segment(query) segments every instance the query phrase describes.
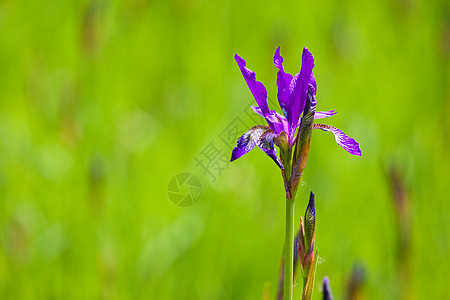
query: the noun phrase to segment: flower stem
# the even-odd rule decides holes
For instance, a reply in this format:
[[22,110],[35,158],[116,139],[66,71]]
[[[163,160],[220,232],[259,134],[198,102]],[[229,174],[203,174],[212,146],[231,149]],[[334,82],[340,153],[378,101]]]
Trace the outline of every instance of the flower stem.
[[294,244],[294,214],[295,198],[286,198],[286,222],[285,241],[284,276],[284,300],[292,300],[293,294],[293,266]]

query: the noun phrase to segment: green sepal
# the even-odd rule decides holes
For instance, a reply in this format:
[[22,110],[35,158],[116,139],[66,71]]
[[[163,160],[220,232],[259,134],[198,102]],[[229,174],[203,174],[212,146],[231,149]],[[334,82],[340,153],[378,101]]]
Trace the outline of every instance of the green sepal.
[[305,168],[309,152],[312,129],[313,124],[316,105],[316,101],[310,88],[307,95],[307,100],[303,114],[299,130],[298,130],[294,153],[292,169],[292,174],[290,183],[290,187],[294,194],[295,194],[300,182],[301,177]]
[[300,262],[301,267],[303,273],[304,265],[304,259],[308,250],[309,249],[305,249],[305,242],[304,232],[303,219],[304,218],[300,217],[300,222],[298,238],[298,243],[297,248],[298,246],[298,255]]
[[304,286],[302,295],[301,299],[304,300],[311,300],[312,298],[313,291],[314,287],[315,276],[318,258],[318,251],[316,250],[312,258],[311,267],[309,271],[308,275],[306,279],[306,282],[304,282]]
[[280,159],[285,169],[282,169],[282,173],[285,187],[286,195],[288,198],[292,198],[289,182],[291,174],[291,167],[292,149],[289,144],[289,138],[286,132],[282,131],[274,140],[274,143],[279,147],[280,151]]
[[274,141],[277,146],[279,147],[280,151],[280,156],[283,163],[286,161],[290,160],[290,150],[288,136],[286,132],[282,131],[275,139]]

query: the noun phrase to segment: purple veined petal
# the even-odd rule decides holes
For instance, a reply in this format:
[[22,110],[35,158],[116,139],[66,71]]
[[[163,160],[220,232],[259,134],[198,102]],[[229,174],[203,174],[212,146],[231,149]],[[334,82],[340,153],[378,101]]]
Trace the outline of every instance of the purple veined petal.
[[272,124],[271,128],[277,135],[283,131],[288,132],[289,128],[287,121],[284,117],[272,109],[270,115],[266,115],[266,120],[270,123]]
[[282,129],[279,131],[276,132],[279,134],[283,131],[287,133],[289,141],[289,144],[292,145],[294,144],[294,137],[295,131],[298,126],[293,126],[295,127],[290,126],[289,122],[288,122],[287,118],[282,115],[277,113],[278,118],[280,121],[282,125]]
[[265,117],[268,122],[277,123],[281,123],[279,119],[278,120],[277,112],[273,110],[269,110],[269,113],[266,114]]
[[[287,122],[284,123],[282,122],[287,120],[282,116],[275,111],[270,109],[268,113],[264,115],[262,111],[259,107],[255,106],[251,106],[252,110],[259,115],[265,118],[269,125],[271,129],[275,131],[276,133],[280,133],[281,131],[285,131]],[[280,120],[280,115],[283,118],[281,119]]]
[[274,110],[270,110],[266,113],[264,114],[260,108],[256,106],[250,106],[254,112],[263,117],[268,121],[271,122],[275,122],[279,123],[280,122],[277,116],[280,115]]
[[277,74],[277,83],[278,91],[277,95],[280,106],[286,116],[291,114],[289,99],[290,94],[289,87],[293,77],[292,75],[284,71],[283,62],[283,58],[280,54],[280,46],[276,50],[274,57],[274,64],[279,70]]
[[325,111],[319,112],[315,112],[314,119],[320,119],[330,117],[336,114],[338,114],[334,111],[336,110],[333,110],[329,111]]
[[276,120],[272,122],[267,119],[267,117],[266,116],[266,120],[272,124],[271,128],[274,132],[278,134],[282,131],[284,130],[283,124],[281,122],[276,115],[278,113],[275,113],[275,115],[271,115],[270,118]]
[[337,128],[333,127],[329,125],[321,124],[313,124],[313,129],[321,129],[325,131],[329,131],[333,133],[336,141],[338,145],[339,145],[352,155],[355,155],[362,156],[361,151],[359,147],[359,143],[358,143],[352,138],[346,135],[340,130]]
[[281,133],[281,131],[283,131],[287,133],[289,136],[291,129],[287,120],[284,116],[278,113],[276,113],[277,116],[282,125],[282,129],[279,131],[277,131],[277,134]]
[[230,162],[235,160],[241,157],[246,154],[256,146],[261,136],[265,131],[270,130],[267,126],[258,125],[253,127],[241,136],[237,141],[237,145],[232,151]]
[[254,112],[263,117],[264,117],[264,115],[259,107],[255,106],[250,106]]
[[[306,102],[308,89],[311,81],[312,71],[314,67],[314,60],[312,55],[307,48],[304,48],[302,55],[302,64],[300,72],[296,75],[294,77],[290,85],[290,91],[291,93],[289,103],[290,101],[290,107],[292,112],[292,116],[288,120],[291,126],[296,124],[300,116],[303,111]],[[313,92],[315,93],[315,89]]]
[[278,135],[271,130],[266,130],[260,137],[257,143],[257,144],[261,150],[262,149],[280,168],[280,169],[284,169],[283,165],[277,156],[277,154],[276,150],[274,146],[274,140]]
[[267,93],[266,89],[262,83],[256,80],[256,74],[252,71],[246,67],[246,61],[237,54],[235,54],[235,59],[240,69],[247,84],[257,103],[259,107],[262,111],[264,113],[268,112]]
[[254,112],[263,117],[264,117],[269,124],[269,125],[273,130],[276,128],[272,128],[273,123],[279,123],[279,121],[277,117],[276,116],[276,112],[273,110],[269,110],[265,113],[264,114],[260,107],[255,106],[250,106]]

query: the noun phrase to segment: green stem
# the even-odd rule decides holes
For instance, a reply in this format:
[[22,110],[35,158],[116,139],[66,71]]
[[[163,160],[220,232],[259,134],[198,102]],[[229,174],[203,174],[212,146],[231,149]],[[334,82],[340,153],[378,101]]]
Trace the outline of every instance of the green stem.
[[293,270],[294,236],[294,214],[295,198],[286,198],[286,223],[285,240],[284,277],[284,300],[292,300],[293,294]]

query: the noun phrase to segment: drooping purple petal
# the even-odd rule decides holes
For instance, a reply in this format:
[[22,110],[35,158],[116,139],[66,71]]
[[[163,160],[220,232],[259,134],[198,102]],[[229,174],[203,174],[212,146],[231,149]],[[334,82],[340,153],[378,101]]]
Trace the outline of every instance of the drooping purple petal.
[[281,108],[286,117],[292,113],[290,108],[289,97],[290,94],[289,89],[290,84],[293,78],[292,74],[285,73],[283,65],[283,58],[280,54],[280,46],[276,50],[274,57],[274,64],[279,70],[277,74],[278,100]]
[[[307,97],[308,88],[312,80],[312,70],[314,66],[314,60],[312,55],[307,48],[304,48],[302,55],[302,64],[300,72],[295,76],[291,82],[290,87],[291,93],[289,103],[290,101],[290,107],[292,111],[292,116],[288,120],[292,127],[296,125],[301,114],[303,112]],[[314,83],[313,85],[313,92],[315,93]]]
[[273,159],[276,164],[282,169],[284,169],[283,165],[276,155],[276,150],[274,146],[274,140],[278,135],[271,130],[266,130],[260,137],[257,143],[257,144],[269,157]]
[[335,110],[330,110],[332,111],[325,111],[319,112],[315,112],[314,119],[320,119],[330,117],[336,114]]
[[266,89],[262,83],[256,80],[256,74],[252,71],[246,67],[246,61],[237,54],[235,54],[235,59],[243,75],[246,82],[256,101],[259,107],[265,115],[269,111],[267,101],[267,93]]
[[338,145],[339,145],[352,155],[356,155],[361,156],[361,151],[359,147],[359,143],[358,143],[352,138],[346,135],[340,130],[337,128],[333,127],[329,125],[321,124],[313,124],[313,129],[321,129],[325,131],[329,131],[333,133],[335,137],[335,139]]
[[257,144],[261,136],[265,131],[269,130],[270,127],[259,125],[253,127],[245,133],[239,138],[237,142],[237,146],[233,149],[231,158],[230,162],[235,160],[241,157],[247,153],[254,148]]

